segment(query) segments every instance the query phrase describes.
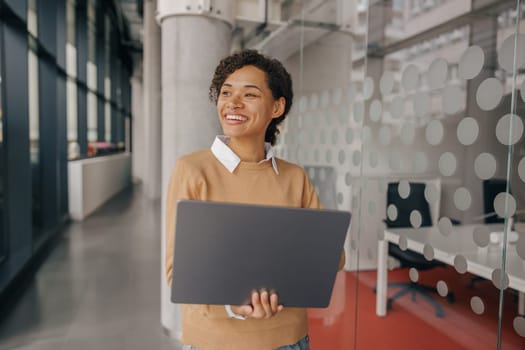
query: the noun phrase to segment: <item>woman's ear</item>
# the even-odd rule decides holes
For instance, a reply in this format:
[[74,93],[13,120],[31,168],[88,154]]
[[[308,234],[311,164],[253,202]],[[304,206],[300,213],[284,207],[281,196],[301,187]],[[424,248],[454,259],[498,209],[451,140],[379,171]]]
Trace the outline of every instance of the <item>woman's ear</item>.
[[274,119],[282,116],[285,110],[286,103],[286,99],[283,97],[278,98],[280,99],[275,100],[272,115],[272,119]]

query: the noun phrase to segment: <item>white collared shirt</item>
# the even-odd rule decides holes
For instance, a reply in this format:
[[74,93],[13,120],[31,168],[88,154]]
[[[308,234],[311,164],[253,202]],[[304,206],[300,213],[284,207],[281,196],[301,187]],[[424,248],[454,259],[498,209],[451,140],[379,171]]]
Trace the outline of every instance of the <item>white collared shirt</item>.
[[[226,168],[232,174],[239,164],[240,164],[241,160],[233,151],[227,144],[229,143],[229,137],[222,135],[217,135],[211,147],[211,150],[214,155]],[[277,164],[273,149],[270,143],[265,142],[265,159],[260,161],[260,163],[268,161],[271,161],[275,172],[278,176],[279,173]]]

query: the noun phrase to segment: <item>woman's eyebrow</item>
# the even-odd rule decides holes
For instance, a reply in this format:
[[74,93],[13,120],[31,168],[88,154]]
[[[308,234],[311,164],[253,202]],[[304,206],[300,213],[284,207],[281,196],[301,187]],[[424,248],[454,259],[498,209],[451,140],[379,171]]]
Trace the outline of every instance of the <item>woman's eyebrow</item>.
[[[254,88],[262,92],[262,90],[256,85],[255,85],[248,84],[243,86],[246,88]],[[223,83],[222,87],[233,87],[233,85],[229,83]]]

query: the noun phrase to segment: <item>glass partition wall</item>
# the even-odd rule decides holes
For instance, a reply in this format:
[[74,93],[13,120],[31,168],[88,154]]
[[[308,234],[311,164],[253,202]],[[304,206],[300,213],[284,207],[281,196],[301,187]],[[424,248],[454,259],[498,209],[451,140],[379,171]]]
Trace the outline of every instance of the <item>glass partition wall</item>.
[[352,211],[352,223],[345,248],[347,256],[345,271],[338,275],[331,306],[325,310],[311,310],[312,346],[340,349],[402,348],[407,349],[524,349],[525,343],[525,148],[523,117],[525,113],[525,41],[522,3],[518,0],[478,0],[344,1],[288,1],[283,11],[295,14],[276,35],[267,37],[259,46],[262,51],[282,59],[294,78],[295,103],[282,131],[277,148],[280,156],[303,165],[318,190],[325,207]]

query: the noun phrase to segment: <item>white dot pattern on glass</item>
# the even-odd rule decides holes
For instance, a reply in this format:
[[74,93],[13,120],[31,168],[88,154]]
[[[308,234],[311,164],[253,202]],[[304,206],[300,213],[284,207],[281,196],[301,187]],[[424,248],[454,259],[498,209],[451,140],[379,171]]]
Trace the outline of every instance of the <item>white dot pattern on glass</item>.
[[485,180],[489,179],[493,177],[496,171],[497,167],[497,163],[495,158],[492,154],[488,153],[482,153],[475,158],[474,170],[479,179]]
[[404,115],[405,109],[405,103],[404,99],[400,96],[397,96],[392,99],[392,101],[390,105],[390,111],[391,115],[394,119],[398,119],[400,118]]
[[398,184],[398,193],[401,198],[405,199],[409,197],[410,193],[410,185],[408,181],[406,180],[401,180]]
[[484,226],[479,226],[474,229],[473,234],[473,239],[477,246],[481,247],[485,247],[488,246],[490,239],[490,233],[488,227]]
[[479,126],[477,122],[474,118],[469,117],[462,119],[458,125],[457,130],[457,136],[460,143],[467,146],[471,145],[475,142],[478,137],[479,133]]
[[307,110],[308,106],[308,100],[306,96],[301,96],[300,100],[299,101],[299,110],[302,114],[303,113]]
[[378,165],[378,153],[375,151],[371,151],[369,154],[369,163],[371,167],[372,168],[376,168]]
[[415,136],[415,128],[413,124],[411,123],[405,123],[401,128],[400,139],[401,137],[401,143],[404,145],[410,145],[413,143]]
[[519,257],[523,260],[525,260],[525,235],[521,234],[520,233],[516,246],[516,250],[518,254]]
[[446,81],[448,74],[448,62],[443,58],[436,58],[431,64],[427,75],[428,77],[428,84],[431,89],[436,89],[442,87]]
[[358,150],[357,150],[353,152],[352,158],[352,162],[354,166],[359,166],[361,162],[361,152]]
[[319,102],[318,94],[314,93],[310,96],[310,110],[314,111],[317,110]]
[[322,92],[321,96],[321,100],[320,102],[321,108],[325,109],[329,106],[330,102],[330,95],[328,90],[326,90]]
[[458,70],[459,77],[466,80],[471,79],[475,77],[480,73],[485,61],[485,56],[483,50],[478,46],[471,46],[465,51],[460,59]]
[[326,162],[331,163],[332,161],[332,151],[329,149],[327,149],[325,153],[325,158]]
[[326,180],[326,172],[325,168],[321,168],[319,171],[319,178],[321,182],[325,182]]
[[370,120],[374,122],[379,122],[381,119],[383,110],[381,101],[377,100],[373,100],[370,106],[369,113]]
[[525,101],[525,82],[524,80],[520,88],[520,95],[523,101]]
[[454,266],[457,272],[461,274],[464,274],[466,271],[467,273],[467,262],[464,256],[460,255],[457,255],[454,259]]
[[321,130],[320,131],[320,142],[322,145],[326,144],[326,134],[324,129],[323,129]]
[[346,154],[344,150],[340,150],[338,153],[338,160],[340,165],[343,165],[345,162],[346,158]]
[[427,93],[421,92],[419,92],[414,95],[413,102],[415,115],[418,117],[424,117],[429,112],[431,105],[431,101],[430,97]]
[[509,277],[507,273],[505,272],[502,276],[502,270],[498,268],[499,269],[495,269],[492,273],[492,281],[495,287],[499,289],[504,289],[508,288],[509,284]]
[[465,94],[463,90],[457,86],[447,86],[444,90],[442,98],[443,111],[447,114],[450,115],[454,114],[462,110]]
[[449,236],[451,234],[453,227],[452,223],[450,219],[446,217],[443,217],[439,219],[438,224],[438,228],[441,234],[445,236]]
[[352,185],[351,184],[351,173],[349,172],[348,171],[345,175],[345,184],[348,186]]
[[439,169],[442,175],[445,176],[450,176],[454,174],[456,170],[457,162],[456,158],[453,154],[449,152],[445,152],[445,153],[441,155],[438,163]]
[[484,313],[485,309],[484,303],[483,302],[481,298],[477,296],[473,296],[470,301],[470,305],[472,310],[475,314],[480,315]]
[[379,87],[380,85],[380,91],[383,96],[385,96],[389,95],[392,91],[394,84],[394,76],[392,72],[386,71],[384,71],[382,77],[381,76]]
[[485,111],[489,111],[495,109],[500,103],[502,99],[504,92],[503,85],[498,79],[494,78],[488,78],[481,83],[477,90],[476,96],[476,100],[478,105],[481,109]]
[[436,145],[440,143],[441,143],[444,134],[444,130],[443,126],[441,122],[437,120],[432,120],[427,126],[425,132],[426,139],[429,144],[432,145]]
[[437,291],[440,296],[445,297],[448,295],[448,287],[446,283],[442,280],[441,280],[437,282],[436,287]]
[[346,142],[348,145],[352,144],[352,143],[354,139],[354,134],[352,129],[351,128],[347,128],[346,130],[345,137]]
[[381,144],[381,145],[386,146],[390,144],[391,140],[391,130],[389,126],[387,125],[382,125],[379,131],[379,140]]
[[335,88],[332,94],[332,103],[334,106],[338,106],[341,103],[342,99],[342,90],[339,86],[338,88]]
[[399,152],[395,151],[390,153],[389,162],[389,166],[392,170],[397,171],[399,171],[401,167],[401,157]]
[[362,128],[361,132],[362,144],[365,145],[369,145],[372,139],[372,132],[370,127],[366,125]]
[[525,157],[523,157],[520,161],[518,165],[518,169],[517,169],[519,177],[520,177],[521,181],[525,182]]
[[403,72],[402,77],[402,84],[404,88],[406,91],[410,91],[416,89],[419,83],[419,69],[413,64],[411,64],[407,66]]
[[425,198],[429,204],[431,204],[436,203],[439,198],[439,193],[437,188],[435,184],[430,183],[425,186],[424,194]]
[[424,245],[423,254],[426,260],[430,261],[434,259],[434,250],[432,246],[428,244],[426,244]]
[[410,222],[412,227],[415,228],[420,228],[422,223],[422,218],[421,213],[417,210],[413,210],[410,214]]
[[[498,61],[501,67],[509,73],[512,73],[514,70],[514,50],[516,38],[515,34],[512,34],[504,40],[500,48],[498,56]],[[519,33],[517,40],[517,45],[516,66],[516,70],[525,66],[525,55],[522,53],[525,52],[525,36]]]
[[504,145],[507,146],[513,145],[519,141],[523,134],[524,127],[523,122],[520,117],[512,114],[508,114],[500,118],[496,126],[496,136],[499,142]]
[[470,192],[467,188],[461,187],[455,191],[454,196],[454,203],[457,209],[461,211],[464,211],[470,208],[472,200]]
[[405,236],[400,236],[399,239],[398,244],[400,249],[404,251],[407,250],[408,246],[408,244],[407,240]]
[[344,201],[344,197],[342,193],[340,192],[338,192],[337,197],[337,201],[339,205],[342,205]]
[[361,101],[359,101],[354,104],[354,119],[356,123],[361,123],[363,120],[365,111],[363,102]]
[[333,145],[337,145],[338,143],[339,136],[338,131],[337,129],[336,129],[332,131],[331,140]]
[[423,173],[427,170],[428,166],[428,160],[426,154],[423,152],[419,152],[419,151],[415,153],[414,158],[414,172],[417,173]]
[[394,221],[396,220],[398,216],[398,212],[397,208],[394,204],[390,204],[387,209],[387,216],[390,221]]
[[357,94],[357,87],[356,83],[352,83],[348,86],[347,95],[348,102],[352,103],[355,101]]
[[504,217],[512,217],[516,210],[516,202],[514,198],[511,194],[505,192],[501,192],[496,195],[494,202],[494,209],[498,216],[503,218]]
[[372,77],[366,77],[363,84],[363,96],[365,100],[369,100],[373,95],[374,91],[374,81]]
[[410,268],[409,271],[409,277],[412,282],[417,283],[419,279],[419,274],[416,268]]
[[513,321],[513,327],[517,334],[522,337],[525,337],[525,317],[520,316],[516,316]]

